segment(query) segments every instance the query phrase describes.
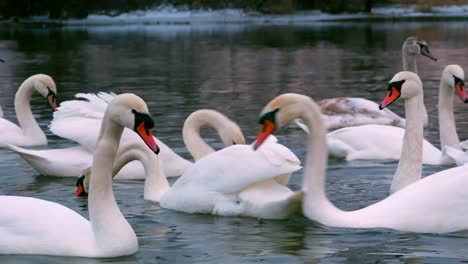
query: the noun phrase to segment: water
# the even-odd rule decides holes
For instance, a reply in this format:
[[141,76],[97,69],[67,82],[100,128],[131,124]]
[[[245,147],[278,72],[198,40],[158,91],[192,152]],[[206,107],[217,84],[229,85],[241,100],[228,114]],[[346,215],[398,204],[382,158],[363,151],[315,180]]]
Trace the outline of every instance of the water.
[[[425,86],[425,98],[430,117],[430,124],[425,136],[438,146],[437,97],[440,76],[445,65],[455,63],[467,69],[468,26],[464,23],[444,23],[355,24],[319,23],[308,25],[272,25],[268,26],[236,25],[146,25],[109,26],[52,28],[32,26],[0,26],[0,56],[7,63],[0,63],[0,103],[8,119],[14,119],[13,100],[16,89],[27,76],[40,72],[50,74],[56,80],[60,101],[71,99],[76,92],[112,91],[117,93],[133,92],[145,98],[156,121],[155,134],[184,157],[190,158],[182,143],[181,130],[183,121],[192,111],[202,108],[217,109],[236,121],[244,131],[248,142],[252,142],[258,132],[257,117],[264,104],[279,94],[286,92],[302,93],[318,99],[340,96],[364,97],[378,102],[383,99],[388,80],[401,68],[401,44],[407,36],[416,35],[426,40],[439,61],[435,62],[423,57],[419,59],[419,71]],[[268,263],[339,262],[373,263],[377,262],[456,263],[467,260],[467,235],[463,233],[446,235],[415,234],[383,230],[364,230],[327,228],[298,215],[288,220],[280,221],[184,214],[160,208],[158,204],[143,201],[143,182],[124,181],[113,184],[119,206],[139,237],[140,249],[134,256],[111,259],[64,258],[43,256],[0,256],[0,263],[99,263],[104,262],[127,263],[166,263],[170,262],[215,263],[263,262]],[[391,179],[396,168],[396,162],[346,162],[333,160],[329,163],[327,189],[330,199],[341,209],[352,210],[366,206],[387,196]],[[16,155],[6,150],[0,150],[0,194],[30,196],[58,202],[88,216],[86,199],[73,198],[75,179],[40,176]],[[55,148],[73,146],[71,142],[53,135],[46,129],[52,114],[43,99],[36,96],[32,100],[33,111],[49,139],[49,146]],[[305,154],[304,134],[297,128],[285,128],[278,133],[279,140],[293,150],[303,162]],[[454,105],[460,139],[468,139],[468,107],[457,100]],[[213,131],[202,131],[208,141],[219,149],[220,143]],[[294,175],[290,183],[292,189],[300,189],[302,170]],[[424,174],[428,175],[448,167],[424,166]],[[392,104],[392,110],[402,114],[402,101]]]

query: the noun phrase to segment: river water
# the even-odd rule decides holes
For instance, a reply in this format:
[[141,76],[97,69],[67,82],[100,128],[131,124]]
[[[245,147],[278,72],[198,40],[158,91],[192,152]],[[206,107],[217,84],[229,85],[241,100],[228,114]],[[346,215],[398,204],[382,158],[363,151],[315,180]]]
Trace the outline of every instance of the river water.
[[[17,88],[25,78],[36,73],[48,73],[57,83],[59,101],[72,99],[75,93],[104,91],[136,93],[145,99],[156,122],[155,135],[183,156],[190,158],[182,142],[181,129],[185,118],[194,110],[208,108],[219,110],[238,123],[250,144],[258,132],[257,117],[264,104],[281,93],[292,92],[306,94],[317,100],[330,97],[347,96],[364,97],[380,103],[386,93],[387,82],[401,69],[401,45],[407,36],[416,35],[429,43],[432,52],[439,60],[434,62],[424,57],[419,58],[419,71],[425,87],[425,99],[430,118],[430,124],[425,134],[428,140],[438,145],[437,96],[441,73],[446,64],[460,64],[465,70],[468,66],[468,24],[449,22],[421,23],[317,23],[302,25],[127,25],[50,27],[44,26],[0,26],[0,58],[7,62],[0,64],[0,102],[7,118],[14,120],[13,99]],[[297,215],[288,220],[279,221],[180,213],[160,208],[159,204],[143,201],[143,183],[136,181],[114,182],[114,191],[121,210],[136,232],[140,245],[138,253],[128,257],[109,259],[66,258],[42,256],[0,256],[0,263],[218,263],[262,262],[267,263],[341,263],[345,261],[359,263],[458,263],[468,259],[468,235],[461,233],[445,235],[416,234],[383,230],[365,230],[329,228]],[[346,211],[361,208],[386,197],[397,163],[364,161],[354,162],[330,160],[328,170],[327,194],[336,205]],[[0,150],[0,194],[30,196],[61,203],[87,217],[87,200],[73,197],[76,179],[41,176],[15,154],[6,150]],[[49,146],[55,148],[73,146],[73,142],[54,136],[47,128],[52,115],[44,100],[37,96],[32,99],[33,112],[49,138]],[[280,141],[287,146],[304,162],[306,136],[297,128],[282,129],[277,135]],[[468,106],[456,100],[455,107],[458,132],[461,139],[468,139]],[[209,143],[219,149],[220,145],[214,131],[202,131]],[[293,189],[300,189],[302,170],[293,175],[289,186]],[[424,166],[423,173],[428,175],[449,167]],[[392,110],[403,113],[402,101],[391,105]]]

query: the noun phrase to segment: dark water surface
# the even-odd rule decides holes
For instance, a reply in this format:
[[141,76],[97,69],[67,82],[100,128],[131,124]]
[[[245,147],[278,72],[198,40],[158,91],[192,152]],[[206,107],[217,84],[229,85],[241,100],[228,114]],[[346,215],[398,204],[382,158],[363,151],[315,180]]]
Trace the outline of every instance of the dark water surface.
[[[39,72],[52,75],[57,84],[60,101],[71,99],[75,93],[104,91],[137,93],[146,100],[156,122],[155,135],[185,157],[189,157],[182,141],[181,130],[184,120],[192,111],[203,108],[217,109],[239,123],[250,143],[254,139],[258,129],[256,121],[260,110],[270,99],[284,92],[302,93],[317,99],[341,96],[358,96],[381,102],[389,79],[401,69],[401,46],[406,36],[415,35],[427,40],[439,62],[419,58],[419,71],[425,86],[425,99],[431,122],[425,136],[438,146],[437,99],[439,79],[446,64],[459,64],[468,70],[468,25],[464,23],[330,24],[320,23],[312,25],[292,26],[202,25],[193,27],[189,25],[169,26],[123,26],[54,28],[9,26],[0,26],[0,58],[7,62],[0,64],[0,103],[8,119],[14,119],[13,100],[17,88],[26,77]],[[138,253],[132,256],[112,259],[65,258],[41,256],[0,256],[0,263],[164,263],[168,262],[217,263],[261,262],[266,263],[327,263],[332,262],[381,263],[456,263],[468,260],[468,236],[464,234],[437,235],[403,233],[386,230],[363,230],[328,228],[317,224],[299,215],[285,221],[278,221],[185,214],[162,209],[155,203],[143,201],[143,182],[114,182],[116,197],[122,211],[138,235],[140,246]],[[396,168],[396,162],[346,162],[333,160],[329,163],[327,189],[330,199],[341,209],[354,210],[380,200],[387,196],[391,179]],[[87,200],[74,198],[75,179],[41,176],[16,155],[6,150],[0,150],[0,194],[30,196],[59,202],[87,216]],[[33,98],[33,111],[48,136],[50,147],[68,147],[74,144],[49,133],[47,126],[52,116],[42,98]],[[278,133],[279,140],[290,148],[304,162],[305,136],[299,129],[287,128]],[[468,106],[457,100],[454,105],[460,139],[468,139]],[[290,188],[300,189],[302,170],[291,179]],[[206,139],[219,148],[220,144],[213,131],[205,131]],[[447,167],[424,166],[424,174],[428,175]],[[392,105],[392,110],[402,113],[402,101]]]

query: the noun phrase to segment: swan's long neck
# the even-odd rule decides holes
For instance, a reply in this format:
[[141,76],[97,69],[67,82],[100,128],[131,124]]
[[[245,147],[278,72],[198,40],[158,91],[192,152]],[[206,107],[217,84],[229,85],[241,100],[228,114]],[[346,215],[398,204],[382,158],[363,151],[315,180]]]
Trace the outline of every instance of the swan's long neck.
[[442,154],[443,155],[442,159],[448,162],[452,159],[447,156],[445,146],[449,146],[460,149],[459,148],[460,141],[458,137],[454,115],[453,105],[454,95],[454,90],[448,83],[441,80],[440,84],[439,93],[438,110],[439,126],[440,138]]
[[48,143],[45,135],[34,118],[31,110],[30,103],[31,98],[34,91],[33,79],[29,78],[22,83],[17,92],[15,96],[14,106],[18,121],[26,137],[31,138],[35,142],[41,142]]
[[190,115],[187,119],[184,124],[183,131],[183,139],[186,146],[188,150],[196,161],[201,158],[216,151],[211,147],[204,141],[200,135],[200,129],[205,126],[209,126],[215,128],[219,134],[222,128],[225,123],[225,118],[217,112],[208,110],[200,110]]
[[170,189],[170,187],[163,169],[161,159],[155,154],[149,150],[147,146],[140,142],[131,143],[121,147],[114,165],[113,172],[114,177],[120,170],[120,169],[130,162],[136,160],[140,161],[143,165],[145,172],[144,199],[147,200],[159,202],[160,198]]
[[410,71],[417,74],[418,73],[416,57],[416,54],[411,54],[403,48],[402,52],[403,68],[404,71]]
[[[403,70],[405,71],[409,71],[418,74],[417,59],[417,55],[412,53],[409,53],[403,46],[402,54],[403,66]],[[423,102],[422,106],[423,116],[422,115],[423,121],[423,125],[426,126],[428,125],[428,115],[427,110]],[[421,97],[424,98],[424,92],[422,90],[421,94]]]
[[[390,190],[390,193],[393,193],[420,179],[422,171],[423,138],[423,111],[422,113],[423,100],[422,95],[419,95],[406,100],[405,99],[406,126],[406,130],[404,136],[401,156],[399,161],[397,170],[393,178]],[[387,140],[383,138],[382,140]]]
[[113,245],[114,248],[117,243],[124,243],[121,241],[113,241],[116,237],[116,232],[130,235],[135,233],[124,217],[119,209],[114,196],[112,186],[112,168],[119,145],[120,138],[123,131],[123,127],[111,120],[105,115],[101,128],[92,164],[92,175],[90,181],[90,187],[88,199],[90,221],[94,232],[97,243],[102,247],[106,247],[106,245]]
[[303,206],[304,214],[311,219],[326,224],[340,225],[339,223],[346,220],[346,213],[335,207],[328,199],[326,193],[326,170],[328,159],[326,140],[326,131],[325,126],[320,116],[320,110],[316,104],[311,101],[302,105],[304,110],[296,112],[297,114],[304,122],[310,132],[307,141],[307,151],[306,164],[304,169],[303,188],[305,194]]

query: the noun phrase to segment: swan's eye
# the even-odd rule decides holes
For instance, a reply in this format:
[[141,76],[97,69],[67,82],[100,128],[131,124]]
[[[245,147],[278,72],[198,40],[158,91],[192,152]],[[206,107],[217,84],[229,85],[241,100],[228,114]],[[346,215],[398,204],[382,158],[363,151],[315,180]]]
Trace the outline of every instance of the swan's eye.
[[404,84],[405,80],[399,80],[401,81],[397,81],[389,83],[388,88],[389,93],[390,91],[389,95],[392,95],[393,90],[395,89],[399,92],[400,92],[403,84]]
[[267,120],[272,122],[275,123],[276,114],[279,110],[279,108],[278,108],[274,110],[267,113],[266,113],[260,117],[259,122],[259,124],[264,124]]
[[461,86],[464,86],[464,81],[462,79],[457,77],[458,76],[453,75],[455,83],[455,87],[457,84],[463,85]]

